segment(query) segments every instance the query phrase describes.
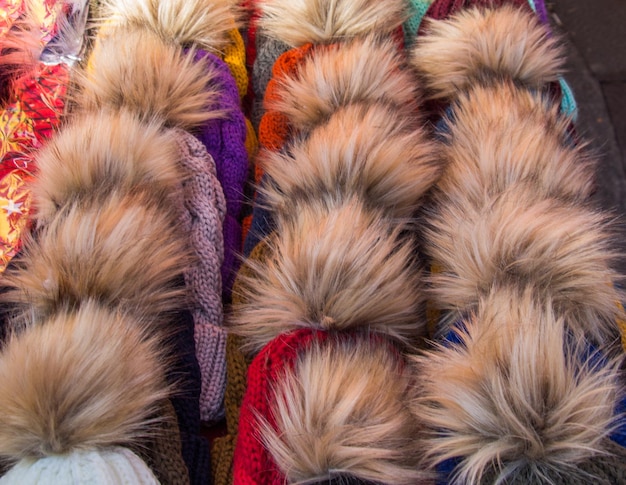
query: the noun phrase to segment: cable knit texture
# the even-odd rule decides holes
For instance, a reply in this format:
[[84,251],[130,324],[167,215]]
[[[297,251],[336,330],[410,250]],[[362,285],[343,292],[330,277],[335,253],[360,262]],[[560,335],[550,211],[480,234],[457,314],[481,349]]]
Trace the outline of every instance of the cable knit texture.
[[215,164],[202,143],[192,135],[182,130],[176,130],[176,136],[181,154],[181,164],[190,177],[184,184],[184,203],[183,222],[190,234],[190,242],[193,250],[197,256],[197,263],[188,269],[185,275],[185,281],[191,298],[196,348],[196,354],[202,377],[202,386],[200,398],[201,417],[203,421],[213,421],[221,417],[222,401],[225,385],[225,332],[223,328],[223,310],[221,296],[221,278],[219,272],[223,259],[224,243],[221,229],[226,211],[226,204],[222,188],[216,176]]
[[205,146],[215,162],[217,176],[222,185],[226,202],[226,214],[223,226],[224,248],[224,259],[221,270],[222,278],[222,294],[225,301],[229,301],[233,282],[239,263],[238,256],[241,250],[241,226],[239,220],[243,202],[244,185],[248,174],[248,156],[246,148],[246,136],[247,130],[245,120],[240,108],[239,92],[235,81],[226,63],[214,55],[203,51],[197,51],[196,59],[202,59],[210,65],[216,73],[216,82],[219,86],[219,101],[213,109],[226,111],[224,118],[207,121],[198,132],[199,138]]

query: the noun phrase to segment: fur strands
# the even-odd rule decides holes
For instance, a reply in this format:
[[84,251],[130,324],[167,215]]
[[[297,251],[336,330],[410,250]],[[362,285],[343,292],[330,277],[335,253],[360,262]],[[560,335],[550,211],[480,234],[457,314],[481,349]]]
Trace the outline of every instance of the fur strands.
[[412,391],[399,356],[391,347],[381,343],[372,344],[366,339],[331,339],[323,343],[316,342],[300,356],[293,369],[288,369],[274,390],[274,413],[275,427],[263,420],[261,435],[274,459],[290,484],[321,483],[343,475],[377,483],[410,484],[420,483],[425,476],[412,466],[416,462],[415,420],[404,404]]
[[249,343],[248,347],[257,351],[279,334],[298,328],[305,327],[334,330],[360,329],[379,332],[406,343],[423,334],[425,330],[419,315],[421,299],[419,272],[415,268],[413,242],[400,234],[404,226],[389,222],[378,212],[365,209],[357,199],[351,199],[336,207],[325,207],[324,203],[302,205],[292,216],[278,221],[277,236],[270,240],[271,256],[259,267],[251,266],[252,274],[241,286],[243,294],[241,300],[246,302],[235,310],[234,331],[245,336]]
[[170,0],[166,1],[154,0],[104,0],[100,10],[101,15],[114,25],[127,25],[133,30],[149,29],[161,39],[166,42],[175,44],[181,47],[194,47],[218,53],[224,48],[228,41],[228,34],[230,30],[237,28],[236,5],[232,0]]
[[153,196],[152,204],[165,206],[175,204],[176,197],[180,198],[181,186],[185,174],[177,167],[178,151],[176,143],[157,121],[142,121],[139,116],[122,109],[114,112],[104,111],[75,114],[65,126],[39,151],[37,156],[38,174],[32,189],[37,209],[36,218],[41,223],[49,222],[61,207],[77,201],[86,202],[107,197],[113,192],[120,194],[144,192]]
[[604,440],[617,424],[613,408],[616,399],[620,397],[619,360],[597,361],[603,357],[585,357],[587,342],[576,337],[567,338],[563,320],[558,318],[548,305],[536,305],[532,294],[495,290],[482,300],[477,311],[458,331],[460,343],[443,344],[436,350],[417,358],[415,374],[420,376],[420,396],[415,402],[415,414],[428,431],[423,443],[427,464],[431,466],[452,458],[462,457],[454,472],[452,484],[480,483],[484,474],[493,474],[497,483],[507,482],[507,478],[524,472],[530,483],[551,483],[551,479],[564,473],[573,480],[585,474],[577,469],[585,461],[607,453]]
[[537,289],[536,296],[541,299],[549,298],[563,315],[567,315],[567,325],[573,332],[584,332],[599,342],[612,342],[616,337],[615,319],[619,311],[615,303],[619,299],[619,293],[610,283],[616,279],[616,274],[610,268],[615,255],[610,248],[611,233],[607,230],[607,217],[595,211],[566,205],[550,199],[537,201],[532,191],[513,188],[477,207],[460,197],[442,202],[432,218],[432,227],[427,230],[428,250],[433,259],[443,266],[443,272],[431,275],[431,294],[440,307],[461,312],[474,307],[480,298],[487,293],[492,286],[504,283],[531,285]]
[[369,207],[383,210],[389,218],[407,219],[412,217],[422,202],[424,194],[437,180],[441,169],[435,158],[434,145],[426,139],[425,131],[411,118],[399,116],[396,109],[388,105],[372,103],[368,104],[350,104],[336,111],[327,122],[313,129],[306,139],[295,141],[286,152],[267,152],[262,162],[270,181],[264,191],[266,200],[276,210],[289,213],[294,207],[294,201],[304,201],[317,198],[333,200],[340,200],[358,196]]
[[107,29],[105,34],[100,35],[90,59],[90,66],[79,80],[81,91],[77,96],[77,103],[86,110],[97,111],[101,109],[126,109],[135,113],[143,120],[150,122],[156,120],[168,126],[190,130],[208,120],[225,116],[222,111],[211,109],[219,97],[219,86],[215,85],[215,74],[205,62],[195,60],[195,50],[185,52],[181,46],[165,42],[149,30],[124,26]]
[[134,441],[151,432],[154,416],[161,402],[171,392],[163,380],[165,361],[161,340],[149,334],[154,335],[141,320],[135,320],[90,301],[84,303],[78,311],[62,311],[41,325],[34,325],[10,337],[0,353],[0,411],[4,422],[0,429],[0,457],[9,462],[64,453],[74,450],[104,447]]
[[434,98],[455,98],[456,94],[474,83],[489,83],[504,78],[512,79],[530,88],[540,88],[549,82],[556,81],[563,64],[563,51],[557,39],[549,34],[547,27],[540,24],[536,16],[513,6],[505,5],[496,9],[484,9],[476,8],[463,10],[446,20],[430,20],[426,35],[418,38],[412,53],[412,64],[422,76],[429,95]]
[[292,47],[297,47],[310,42],[314,44],[326,44],[331,42],[340,41],[374,32],[389,34],[401,25],[407,15],[405,3],[400,0],[389,0],[382,2],[375,0],[266,0],[258,4],[261,14],[258,25],[270,36],[284,42]]
[[168,313],[180,307],[184,292],[179,280],[190,261],[183,233],[172,223],[171,216],[154,207],[139,195],[123,196],[114,193],[104,200],[67,206],[39,232],[37,239],[25,240],[24,257],[18,268],[7,271],[4,281],[10,288],[2,299],[23,305],[23,319],[45,318],[66,304],[73,308],[80,305],[82,301],[93,298],[113,306],[123,302],[127,308],[136,309],[140,315],[149,316],[156,323],[167,319]]
[[317,49],[298,70],[298,76],[282,78],[278,95],[266,108],[285,113],[294,128],[307,132],[316,126],[324,122],[337,110],[352,103],[370,103],[379,102],[388,104],[398,111],[409,114],[416,112],[419,98],[419,94],[413,74],[406,67],[396,43],[391,38],[384,38],[377,35],[369,35],[362,38],[358,38],[337,46],[331,46]]
[[496,194],[514,184],[531,186],[537,198],[556,198],[570,203],[587,202],[595,189],[595,162],[583,143],[573,147],[569,130],[570,119],[559,114],[557,105],[548,98],[517,87],[511,82],[504,81],[495,86],[472,85],[465,93],[459,93],[452,120],[448,121],[443,156],[449,162],[438,184],[441,192],[451,195],[461,192],[478,205],[487,194]]

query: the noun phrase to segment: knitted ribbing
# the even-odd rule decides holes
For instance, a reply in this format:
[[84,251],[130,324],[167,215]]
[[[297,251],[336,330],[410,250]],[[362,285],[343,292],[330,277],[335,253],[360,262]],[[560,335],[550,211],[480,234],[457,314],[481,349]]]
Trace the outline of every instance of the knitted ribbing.
[[[258,245],[264,239],[273,231],[275,225],[273,212],[266,206],[264,197],[262,193],[258,194],[254,205],[249,229],[244,242],[243,253],[247,257]],[[265,178],[263,178],[261,184],[263,186]]]
[[223,61],[227,64],[230,70],[231,74],[235,80],[240,98],[246,95],[248,84],[248,75],[246,67],[245,48],[244,41],[240,33],[237,29],[232,29],[228,34],[229,41],[224,49],[222,57]]
[[175,135],[178,142],[181,155],[181,164],[190,177],[184,184],[185,210],[182,219],[190,235],[190,244],[197,257],[197,262],[186,271],[185,280],[192,304],[196,353],[202,377],[202,385],[200,399],[201,418],[206,421],[212,421],[220,417],[222,400],[225,384],[225,332],[223,328],[223,312],[221,296],[221,280],[218,270],[222,264],[224,245],[221,229],[226,210],[226,205],[223,192],[216,175],[215,164],[202,143],[192,135],[182,130],[175,130]]
[[267,86],[272,76],[272,69],[276,61],[279,57],[290,49],[287,44],[263,34],[263,32],[258,32],[256,36],[256,56],[252,70],[252,84],[254,92],[254,100],[251,115],[251,120],[254,127],[258,131],[260,122],[264,113],[263,102]]
[[403,25],[405,44],[408,48],[412,45],[414,41],[423,18],[431,4],[432,4],[434,0],[408,0],[408,6],[409,16]]
[[224,301],[229,301],[232,285],[239,263],[238,255],[241,248],[241,229],[239,221],[243,200],[244,185],[248,174],[248,156],[245,145],[247,128],[240,106],[239,91],[227,64],[215,55],[199,50],[196,54],[196,59],[206,62],[216,74],[216,80],[220,93],[219,100],[212,109],[226,111],[224,117],[208,121],[199,129],[198,136],[215,162],[217,176],[222,185],[226,202],[226,215],[223,225],[224,247],[224,258],[221,271],[222,277],[222,293]]
[[[228,32],[230,41],[226,46],[222,57],[224,61],[228,66],[233,77],[236,83],[241,103],[248,92],[249,84],[249,78],[246,63],[246,54],[244,42],[241,34],[236,28]],[[250,160],[255,156],[258,145],[255,131],[248,117],[245,117],[246,129],[245,144],[248,157]]]
[[155,474],[160,483],[172,485],[187,485],[190,483],[189,474],[181,455],[181,443],[177,417],[171,401],[167,400],[164,404],[162,413],[163,421],[157,434],[153,437],[142,447],[133,448],[133,451],[146,461]]
[[[306,60],[313,50],[313,44],[309,43],[299,47],[291,49],[279,56],[272,68],[272,77],[268,83],[265,92],[264,105],[276,99],[280,96],[280,84],[282,79],[295,76],[300,65]],[[264,113],[259,126],[259,141],[262,148],[270,150],[277,151],[281,149],[290,135],[290,130],[288,118],[284,113],[272,110],[269,110]],[[258,184],[263,173],[261,167],[255,167],[255,180]]]

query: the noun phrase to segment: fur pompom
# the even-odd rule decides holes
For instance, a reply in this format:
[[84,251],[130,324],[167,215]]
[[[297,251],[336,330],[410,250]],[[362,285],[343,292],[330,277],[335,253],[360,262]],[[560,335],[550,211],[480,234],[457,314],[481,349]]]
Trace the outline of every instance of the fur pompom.
[[252,275],[241,281],[241,304],[236,310],[233,330],[247,338],[249,348],[257,351],[280,333],[303,327],[332,330],[363,329],[388,335],[400,341],[409,342],[425,334],[425,324],[418,311],[423,298],[419,290],[421,277],[416,268],[413,243],[400,234],[406,225],[390,222],[379,212],[365,210],[359,200],[351,199],[336,207],[326,207],[324,202],[306,204],[293,211],[293,216],[278,221],[277,236],[267,242],[272,250],[266,261],[257,265],[248,260]]
[[534,192],[522,186],[514,188],[488,199],[479,207],[457,194],[440,202],[439,208],[430,218],[431,226],[427,231],[427,250],[434,261],[441,265],[442,271],[431,275],[431,294],[437,306],[454,312],[449,317],[453,322],[463,312],[476,308],[479,299],[493,287],[503,284],[534,287],[538,301],[551,300],[558,314],[564,317],[569,328],[577,334],[581,332],[600,343],[612,342],[617,336],[616,318],[619,310],[616,303],[622,299],[614,283],[618,277],[611,268],[615,255],[610,248],[610,236],[606,215],[581,207],[568,205],[552,199],[538,200]]
[[484,9],[476,8],[463,10],[446,20],[431,20],[427,27],[426,34],[418,37],[412,53],[412,64],[422,75],[432,98],[452,98],[475,82],[490,83],[494,81],[507,78],[532,88],[542,88],[547,82],[555,81],[562,70],[564,54],[559,42],[533,14],[513,6],[506,5],[496,9]]
[[383,39],[375,34],[340,45],[319,49],[298,69],[298,76],[282,79],[276,99],[268,103],[267,108],[284,113],[293,127],[306,133],[316,125],[325,121],[334,112],[341,107],[353,103],[363,103],[386,102],[401,112],[412,114],[417,110],[419,96],[413,74],[408,70],[395,42],[391,39]]
[[486,193],[496,194],[515,184],[525,184],[531,187],[537,198],[550,197],[572,202],[589,200],[595,188],[595,163],[583,145],[573,146],[569,138],[569,119],[559,115],[558,105],[528,90],[520,89],[509,82],[504,82],[495,87],[472,86],[467,92],[460,95],[454,109],[453,120],[449,121],[446,131],[446,141],[442,154],[447,163],[445,172],[438,184],[442,192],[451,196],[456,193],[480,203]]
[[1,299],[23,306],[22,318],[26,320],[45,318],[67,304],[72,308],[89,297],[116,307],[123,302],[125,307],[141,315],[150,316],[154,325],[164,321],[169,313],[186,306],[184,288],[181,284],[183,271],[189,263],[188,249],[185,243],[185,235],[172,221],[171,215],[151,206],[140,194],[128,195],[111,194],[107,199],[70,205],[62,210],[38,232],[36,239],[25,239],[24,254],[15,268],[5,274],[3,284],[10,287]]
[[[236,13],[237,9],[234,0],[103,0],[100,10],[103,19],[113,25],[126,25],[134,29],[150,29],[164,41],[168,43],[175,43],[182,47],[193,47],[215,52],[219,52],[225,47],[229,40],[228,34],[230,30],[237,28]],[[164,61],[163,66],[169,66]]]
[[123,110],[118,112],[102,111],[77,115],[36,154],[38,172],[32,187],[39,222],[45,222],[52,219],[59,209],[71,201],[103,199],[113,192],[120,193],[144,192],[153,194],[153,204],[166,204],[179,194],[184,175],[178,164],[178,148],[172,134],[165,131],[159,122],[142,122],[137,115]]
[[400,26],[407,16],[406,5],[402,0],[387,0],[383,2],[376,0],[266,0],[257,4],[261,14],[259,25],[268,35],[294,47],[300,46],[310,42],[314,44],[324,44],[373,33],[388,34]]
[[533,295],[519,295],[506,291],[496,291],[481,303],[475,315],[457,330],[460,343],[448,343],[417,358],[416,374],[421,384],[419,398],[415,401],[414,412],[427,431],[423,445],[428,465],[432,466],[453,458],[457,464],[450,482],[455,484],[480,483],[486,473],[495,477],[490,483],[507,483],[510,477],[525,476],[523,483],[553,483],[552,478],[566,477],[574,483],[600,483],[577,468],[589,459],[608,454],[604,441],[617,425],[614,407],[623,394],[618,362],[590,352],[586,341],[568,335],[562,320],[557,318],[548,305],[535,305]]
[[340,200],[357,196],[369,207],[381,209],[391,218],[408,218],[414,216],[416,210],[421,204],[424,194],[436,181],[441,170],[435,156],[434,144],[428,141],[424,131],[415,119],[400,116],[395,108],[384,104],[352,104],[335,112],[326,123],[315,128],[306,139],[293,143],[286,152],[267,152],[263,161],[269,180],[265,193],[267,202],[280,212],[290,212],[295,202],[315,199]]
[[10,462],[25,458],[35,458],[66,453],[73,450],[82,450],[130,443],[152,432],[160,403],[170,393],[164,379],[165,361],[163,357],[162,339],[148,336],[147,325],[123,315],[117,310],[106,310],[93,302],[85,302],[75,311],[62,311],[41,325],[32,325],[9,338],[0,353],[0,413],[3,421],[0,427],[0,458]]
[[212,108],[219,99],[221,87],[217,84],[217,75],[207,63],[196,59],[195,51],[184,52],[183,47],[168,44],[148,30],[125,27],[106,28],[106,33],[98,36],[87,71],[79,79],[80,91],[77,96],[77,102],[83,109],[95,111],[103,109],[127,109],[137,114],[144,120],[158,119],[167,126],[191,130],[207,120],[223,117],[223,112]]
[[354,477],[367,482],[414,485],[427,476],[417,470],[416,422],[406,405],[409,400],[411,388],[399,355],[388,345],[382,342],[375,344],[366,337],[352,340],[330,338],[325,343],[316,342],[301,354],[293,369],[289,369],[278,381],[274,390],[273,417],[277,427],[262,422],[261,438],[289,483],[325,483],[334,478]]

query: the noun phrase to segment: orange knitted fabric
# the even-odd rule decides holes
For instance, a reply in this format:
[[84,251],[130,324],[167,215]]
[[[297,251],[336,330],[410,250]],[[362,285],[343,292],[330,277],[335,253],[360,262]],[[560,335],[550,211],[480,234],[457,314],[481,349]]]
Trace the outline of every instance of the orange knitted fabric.
[[[311,53],[313,48],[313,44],[309,43],[300,47],[289,50],[280,56],[277,60],[272,69],[272,78],[269,83],[265,93],[264,103],[266,106],[271,102],[279,98],[280,84],[281,80],[288,77],[297,75],[298,68]],[[268,110],[263,116],[259,128],[259,141],[262,148],[270,150],[280,150],[283,146],[290,132],[289,123],[287,118],[284,114],[274,111]],[[259,183],[263,173],[262,168],[255,166],[255,182]]]

